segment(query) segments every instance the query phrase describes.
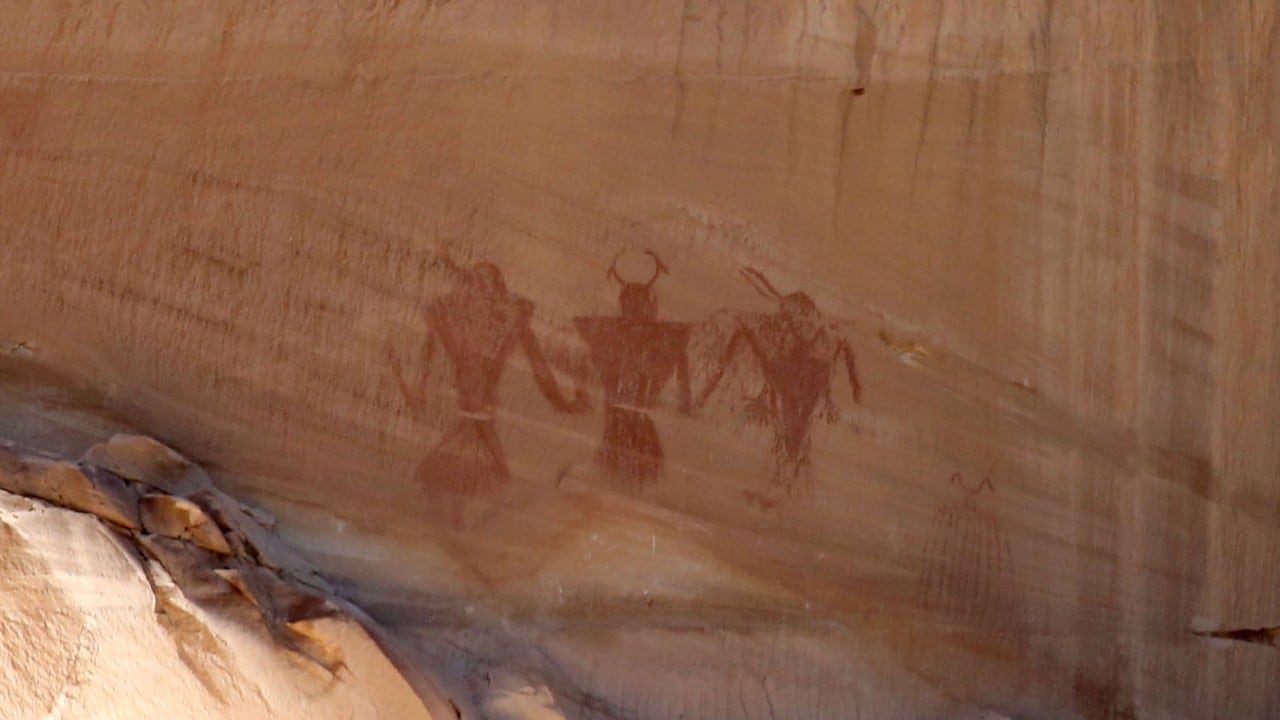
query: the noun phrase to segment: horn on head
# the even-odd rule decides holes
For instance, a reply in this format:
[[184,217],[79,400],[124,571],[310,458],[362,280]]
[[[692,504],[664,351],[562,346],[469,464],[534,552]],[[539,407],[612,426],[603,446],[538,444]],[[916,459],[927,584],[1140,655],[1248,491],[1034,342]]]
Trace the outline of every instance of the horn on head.
[[[644,253],[652,258],[654,265],[654,269],[652,277],[646,283],[634,283],[641,284],[647,288],[651,287],[663,273],[669,273],[668,268],[654,250],[645,250]],[[617,264],[626,250],[625,248],[617,253],[613,259],[607,272],[606,277],[615,281],[622,285],[626,285],[631,284],[621,276],[617,269]]]
[[626,283],[619,274],[616,267],[618,261],[625,251],[625,247],[623,250],[619,250],[613,259],[606,274],[606,278],[614,280],[620,284],[625,285]]
[[765,297],[775,300],[781,300],[782,295],[761,271],[751,267],[744,267],[740,269],[740,273],[749,284],[759,293]]
[[1001,460],[997,459],[992,465],[981,484],[979,486],[979,490],[985,486],[990,492],[994,493],[995,491],[992,481],[992,476],[996,468],[999,464]]
[[669,273],[668,268],[654,250],[646,250],[645,254],[649,255],[654,261],[654,272],[652,277],[645,285],[646,288],[651,287],[659,278],[663,274]]

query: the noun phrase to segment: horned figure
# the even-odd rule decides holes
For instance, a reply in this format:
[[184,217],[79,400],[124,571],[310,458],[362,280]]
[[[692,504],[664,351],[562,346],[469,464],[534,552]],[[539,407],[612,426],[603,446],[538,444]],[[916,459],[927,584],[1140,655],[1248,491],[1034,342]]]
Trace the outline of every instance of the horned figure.
[[655,283],[668,270],[655,252],[645,251],[653,266],[651,277],[638,282],[623,278],[617,267],[621,252],[611,264],[606,277],[620,284],[620,315],[575,317],[574,324],[589,347],[591,360],[603,385],[605,412],[603,436],[596,454],[597,463],[611,476],[638,490],[660,478],[663,466],[663,448],[654,423],[649,414],[657,405],[661,393],[674,374],[677,380],[681,411],[689,412],[691,398],[687,349],[690,332],[689,324],[659,320]]
[[920,575],[920,588],[925,609],[967,624],[988,625],[1003,621],[1008,611],[1005,600],[1006,575],[1009,571],[1009,553],[996,518],[979,506],[979,496],[985,491],[995,493],[990,472],[976,487],[969,487],[959,471],[949,478],[962,494],[960,501],[946,504],[935,513],[923,554]]
[[458,289],[426,303],[422,366],[416,380],[406,380],[396,353],[388,352],[400,390],[416,416],[425,405],[432,360],[437,346],[442,347],[452,367],[459,413],[454,424],[417,467],[417,479],[449,508],[454,527],[461,526],[465,498],[494,493],[509,481],[510,473],[495,425],[498,385],[509,359],[517,348],[523,350],[529,361],[536,384],[547,400],[558,410],[568,413],[583,412],[589,407],[584,389],[577,387],[571,400],[563,395],[531,327],[533,302],[507,290],[501,270],[491,263],[481,263],[461,272]]
[[771,428],[774,438],[772,449],[774,460],[770,481],[770,493],[776,497],[770,504],[781,499],[812,496],[813,482],[809,473],[812,426],[818,416],[832,423],[839,419],[838,407],[832,396],[832,378],[840,362],[844,362],[854,402],[860,402],[861,391],[853,349],[834,324],[826,323],[812,298],[804,292],[780,293],[761,272],[746,267],[741,274],[755,290],[778,303],[778,310],[771,314],[742,314],[736,316],[734,330],[720,357],[710,368],[710,376],[694,407],[703,406],[722,380],[728,368],[743,355],[758,367],[763,377],[763,390],[746,404],[747,419]]

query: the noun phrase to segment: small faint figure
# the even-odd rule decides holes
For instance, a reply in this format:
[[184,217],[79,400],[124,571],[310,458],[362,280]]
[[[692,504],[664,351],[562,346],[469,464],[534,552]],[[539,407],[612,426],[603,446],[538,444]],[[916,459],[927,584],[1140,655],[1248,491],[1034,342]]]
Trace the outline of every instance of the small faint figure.
[[519,348],[528,357],[535,381],[543,395],[559,412],[578,413],[589,409],[585,390],[577,386],[573,398],[564,397],[531,327],[533,302],[507,290],[501,270],[491,263],[480,263],[463,272],[458,289],[428,302],[424,313],[426,326],[421,367],[416,378],[406,378],[397,355],[389,349],[390,362],[400,390],[415,415],[421,414],[426,402],[432,359],[438,345],[443,349],[453,368],[459,414],[456,422],[417,467],[417,478],[434,498],[446,501],[453,526],[461,527],[465,498],[495,493],[510,480],[510,472],[495,424],[498,385],[509,358]]
[[857,373],[855,355],[849,343],[834,324],[827,323],[811,297],[802,291],[782,295],[760,271],[749,268],[742,270],[743,277],[760,293],[778,302],[778,310],[771,314],[742,314],[735,316],[734,330],[721,355],[708,369],[709,377],[695,404],[695,409],[703,406],[740,355],[756,363],[763,375],[763,390],[746,404],[745,413],[749,421],[772,428],[774,462],[770,480],[771,501],[761,505],[771,507],[784,499],[812,497],[814,483],[810,474],[812,425],[817,417],[829,423],[839,420],[839,409],[832,396],[832,378],[841,361],[845,365],[854,403],[861,402],[861,385]]
[[946,504],[935,513],[923,555],[919,581],[925,609],[966,624],[991,626],[1007,620],[1001,616],[1009,611],[1006,601],[1006,576],[1010,570],[1010,554],[996,517],[978,506],[982,492],[995,493],[990,474],[974,487],[969,487],[959,471],[949,478],[962,495],[959,501]]
[[689,412],[691,399],[687,350],[690,332],[689,324],[659,320],[657,299],[654,285],[667,268],[654,251],[645,251],[653,265],[652,276],[641,282],[625,280],[618,272],[616,256],[606,276],[621,285],[619,316],[590,316],[574,318],[574,324],[590,349],[590,357],[604,388],[605,418],[602,438],[595,460],[609,475],[638,490],[660,478],[663,468],[664,452],[656,427],[649,414],[658,404],[660,394],[674,375],[678,385],[681,412]]

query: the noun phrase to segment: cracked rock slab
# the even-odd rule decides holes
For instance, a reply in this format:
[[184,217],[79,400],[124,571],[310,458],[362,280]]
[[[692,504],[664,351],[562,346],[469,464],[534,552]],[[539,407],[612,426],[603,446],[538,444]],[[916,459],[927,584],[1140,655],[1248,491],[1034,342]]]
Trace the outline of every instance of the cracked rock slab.
[[204,470],[170,448],[149,437],[137,435],[117,434],[107,441],[92,446],[80,460],[84,465],[101,468],[129,480],[149,485],[170,494],[187,496],[212,487],[212,482]]
[[[119,436],[90,450],[82,465],[0,448],[0,615],[6,619],[0,652],[0,717],[44,717],[74,720],[107,717],[261,718],[281,717],[431,720],[420,689],[403,677],[358,619],[339,608],[338,599],[317,588],[322,582],[313,568],[264,525],[270,519],[200,481],[204,472],[151,439]],[[201,502],[159,490],[191,491]]]
[[232,497],[214,488],[208,488],[195,494],[192,498],[222,529],[232,552],[245,559],[287,574],[318,589],[328,592],[332,590],[305,559],[256,520],[253,514]]
[[221,530],[199,505],[185,498],[171,495],[149,494],[142,497],[139,503],[139,513],[142,525],[147,532],[171,538],[189,541],[207,550],[223,555],[232,555],[232,550]]
[[[432,720],[432,715],[366,633],[354,623],[322,623],[314,632],[327,652],[342,656],[342,668],[334,674],[311,662],[300,662],[295,651],[280,646],[265,628],[243,623],[244,612],[231,612],[238,595],[205,566],[217,557],[209,553],[186,568],[178,567],[192,544],[151,535],[161,560],[141,560],[117,530],[110,530],[95,517],[0,491],[0,612],[6,620],[0,639],[0,718],[11,719],[99,720],[105,718],[220,720],[259,720],[263,718],[305,718],[309,720]],[[196,572],[223,586],[218,596],[191,592],[188,579]],[[252,604],[239,600],[247,612]]]
[[0,487],[19,494],[39,498],[70,509],[90,513],[115,524],[133,530],[141,528],[138,513],[138,495],[135,489],[110,473],[84,470],[70,463],[39,458],[27,458],[16,472],[0,471]]

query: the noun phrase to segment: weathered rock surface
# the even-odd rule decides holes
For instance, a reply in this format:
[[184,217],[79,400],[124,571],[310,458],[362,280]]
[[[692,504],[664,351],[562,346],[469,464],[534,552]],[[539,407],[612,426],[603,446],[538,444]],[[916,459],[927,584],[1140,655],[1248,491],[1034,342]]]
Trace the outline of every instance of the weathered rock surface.
[[[0,310],[1,433],[59,458],[77,458],[118,433],[156,436],[208,471],[218,488],[279,517],[275,536],[197,491],[189,495],[220,527],[233,555],[210,553],[188,571],[197,582],[247,562],[324,593],[308,562],[408,646],[412,669],[442,673],[467,720],[504,711],[514,685],[549,691],[566,718],[810,718],[1124,720],[1280,717],[1280,652],[1267,641],[1280,622],[1280,432],[1280,192],[1280,8],[1274,0],[718,0],[115,0],[97,3],[0,1]],[[137,455],[181,473],[182,465],[124,438],[101,461],[127,477]],[[491,694],[488,671],[523,679]]]
[[[300,587],[246,558],[233,558],[217,527],[188,499],[151,492],[138,499],[139,489],[106,471],[5,452],[0,468],[0,611],[6,620],[0,647],[0,712],[8,720],[78,720],[192,718],[257,720],[262,718],[429,719],[436,717],[361,625],[312,589]],[[130,497],[136,505],[130,510],[122,503]],[[425,700],[447,708],[438,697]]]
[[139,500],[139,512],[142,526],[147,532],[160,534],[172,538],[190,541],[204,549],[226,555],[232,554],[232,550],[221,530],[199,505],[187,499],[171,495],[146,494]]
[[128,480],[152,486],[169,494],[187,496],[213,487],[209,477],[203,470],[170,448],[149,437],[136,435],[118,434],[108,440],[91,447],[80,460],[83,465],[100,468]]
[[43,499],[67,508],[91,513],[103,519],[131,530],[139,530],[138,490],[116,476],[90,468],[82,468],[70,463],[39,458],[32,458],[23,462],[16,472],[0,473],[0,488]]
[[214,488],[208,488],[195,494],[192,499],[214,519],[224,532],[224,538],[236,555],[285,574],[297,580],[326,591],[330,589],[327,583],[320,577],[315,568],[259,521],[263,515],[250,511],[228,495]]

